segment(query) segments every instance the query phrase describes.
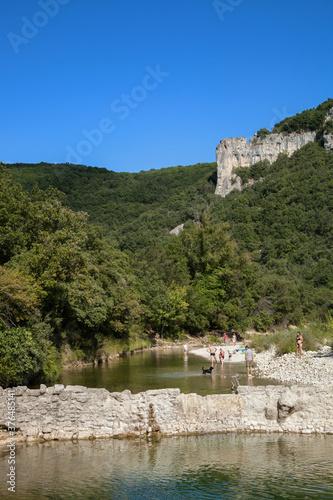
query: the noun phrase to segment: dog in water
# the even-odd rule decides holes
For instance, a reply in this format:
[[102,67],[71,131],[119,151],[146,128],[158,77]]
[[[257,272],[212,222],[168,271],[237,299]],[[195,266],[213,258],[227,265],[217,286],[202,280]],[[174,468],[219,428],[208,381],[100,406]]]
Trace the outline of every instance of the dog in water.
[[212,374],[212,370],[215,368],[212,366],[208,369],[206,369],[203,367],[202,366],[203,374]]

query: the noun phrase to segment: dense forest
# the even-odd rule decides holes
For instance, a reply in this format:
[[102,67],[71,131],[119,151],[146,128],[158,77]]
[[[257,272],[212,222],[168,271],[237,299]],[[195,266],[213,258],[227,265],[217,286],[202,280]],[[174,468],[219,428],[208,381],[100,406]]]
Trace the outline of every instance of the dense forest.
[[[200,335],[213,330],[242,332],[250,326],[262,331],[275,325],[299,324],[310,320],[327,321],[333,316],[333,152],[324,150],[319,141],[305,146],[290,157],[282,153],[273,165],[263,162],[237,171],[243,182],[243,191],[233,191],[225,198],[215,196],[216,164],[200,164],[184,167],[180,166],[131,174],[84,166],[39,164],[35,165],[1,165],[0,176],[0,376],[1,385],[16,384],[37,379],[50,380],[58,374],[64,352],[70,350],[82,358],[94,359],[110,344],[119,343],[124,350],[149,343],[155,335],[172,339],[181,338],[186,333]],[[185,225],[177,237],[169,231],[179,224]],[[257,182],[249,185],[250,178]]]

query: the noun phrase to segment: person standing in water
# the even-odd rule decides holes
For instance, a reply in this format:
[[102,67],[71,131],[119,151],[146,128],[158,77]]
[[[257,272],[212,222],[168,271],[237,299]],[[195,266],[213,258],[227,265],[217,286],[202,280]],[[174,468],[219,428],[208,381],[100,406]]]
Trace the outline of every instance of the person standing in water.
[[252,378],[252,371],[253,357],[253,353],[251,349],[247,346],[246,345],[245,350],[246,348],[245,357],[247,372],[248,377],[249,376],[249,372],[250,370],[250,375]]
[[224,350],[223,352],[222,348],[220,348],[219,355],[219,359],[222,366],[223,366],[224,359],[225,355]]
[[217,364],[216,354],[217,348],[211,344],[207,350],[210,354],[212,365],[213,367],[213,365],[214,359]]
[[303,338],[300,332],[297,332],[296,343],[296,358],[298,355],[298,349],[300,353],[300,359],[302,355],[302,350]]

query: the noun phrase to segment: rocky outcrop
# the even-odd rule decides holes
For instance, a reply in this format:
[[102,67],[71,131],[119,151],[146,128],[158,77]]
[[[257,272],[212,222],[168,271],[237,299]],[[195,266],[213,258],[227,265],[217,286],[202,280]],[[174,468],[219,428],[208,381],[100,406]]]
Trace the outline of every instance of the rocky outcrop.
[[309,142],[313,142],[316,136],[316,132],[305,132],[302,134],[293,133],[288,135],[278,134],[270,134],[263,139],[253,136],[248,143],[246,137],[223,139],[216,149],[217,173],[217,184],[215,194],[225,196],[234,189],[241,189],[241,182],[239,177],[234,173],[234,169],[240,167],[248,167],[260,161],[267,160],[271,163],[277,160],[278,155],[284,152],[289,155],[293,153]]
[[[304,132],[302,133],[280,134],[268,134],[265,138],[261,138],[256,135],[250,139],[248,144],[247,138],[243,137],[223,139],[216,149],[217,173],[217,184],[215,194],[224,197],[234,189],[241,189],[241,179],[235,174],[234,169],[240,167],[248,167],[260,161],[266,160],[270,163],[276,161],[279,154],[284,153],[290,155],[308,143],[315,141],[317,132]],[[329,150],[333,150],[333,135],[331,131],[322,135],[322,142],[325,149]],[[333,107],[327,113],[324,124],[333,121]]]
[[[333,150],[333,133],[324,133],[323,136],[323,144],[326,150]],[[333,108],[331,108],[327,113],[327,115],[325,119],[325,123],[329,122],[333,122]]]
[[[238,394],[200,396],[196,394],[181,394],[179,389],[152,390],[136,394],[126,391],[119,393],[111,393],[104,389],[90,389],[80,386],[64,386],[59,384],[48,388],[43,385],[38,389],[31,390],[25,387],[4,390],[0,388],[0,421],[2,444],[14,439],[18,441],[82,439],[121,437],[137,437],[182,435],[204,433],[245,432],[288,432],[333,434],[333,388],[300,387],[296,386],[289,388],[283,386],[239,387]],[[9,423],[9,413],[15,424],[15,433]]]

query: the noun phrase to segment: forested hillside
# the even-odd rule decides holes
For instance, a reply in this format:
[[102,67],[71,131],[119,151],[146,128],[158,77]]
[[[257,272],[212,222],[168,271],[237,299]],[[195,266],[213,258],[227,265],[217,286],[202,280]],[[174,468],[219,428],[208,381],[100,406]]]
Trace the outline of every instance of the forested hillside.
[[[263,162],[236,171],[243,181],[243,191],[233,191],[224,198],[214,195],[216,164],[202,164],[129,174],[120,174],[103,169],[70,165],[1,165],[0,181],[0,380],[3,385],[41,378],[45,380],[55,376],[60,365],[60,353],[67,348],[82,358],[93,359],[110,343],[121,342],[124,349],[146,344],[156,334],[170,338],[180,338],[187,332],[199,335],[211,330],[242,332],[252,326],[263,331],[269,327],[312,320],[326,321],[333,317],[333,151],[326,151],[319,142],[308,144],[289,157],[282,153],[273,165]],[[169,234],[170,229],[185,222],[184,230],[177,236]]]
[[[245,179],[243,192],[234,191],[225,198],[216,200],[213,207],[213,213],[216,219],[229,222],[231,235],[238,242],[240,249],[250,251],[253,261],[259,264],[260,292],[261,298],[256,306],[256,312],[263,321],[262,326],[274,318],[274,322],[287,321],[299,322],[305,318],[315,318],[324,320],[333,310],[333,152],[326,151],[317,143],[309,143],[290,157],[281,154],[277,161],[270,166],[266,164],[257,164],[248,169],[239,169],[239,174]],[[254,185],[247,187],[246,178],[259,179]]]
[[24,189],[31,193],[35,185],[44,190],[51,185],[66,194],[68,206],[73,210],[83,210],[89,213],[89,221],[103,226],[106,232],[120,248],[134,250],[144,247],[150,243],[152,238],[165,242],[165,236],[178,224],[187,220],[199,219],[201,213],[213,197],[216,179],[216,163],[199,164],[185,167],[180,166],[135,173],[118,173],[101,168],[64,164],[51,164],[41,163],[36,165],[16,164],[7,166],[11,171],[14,180],[20,183]]

